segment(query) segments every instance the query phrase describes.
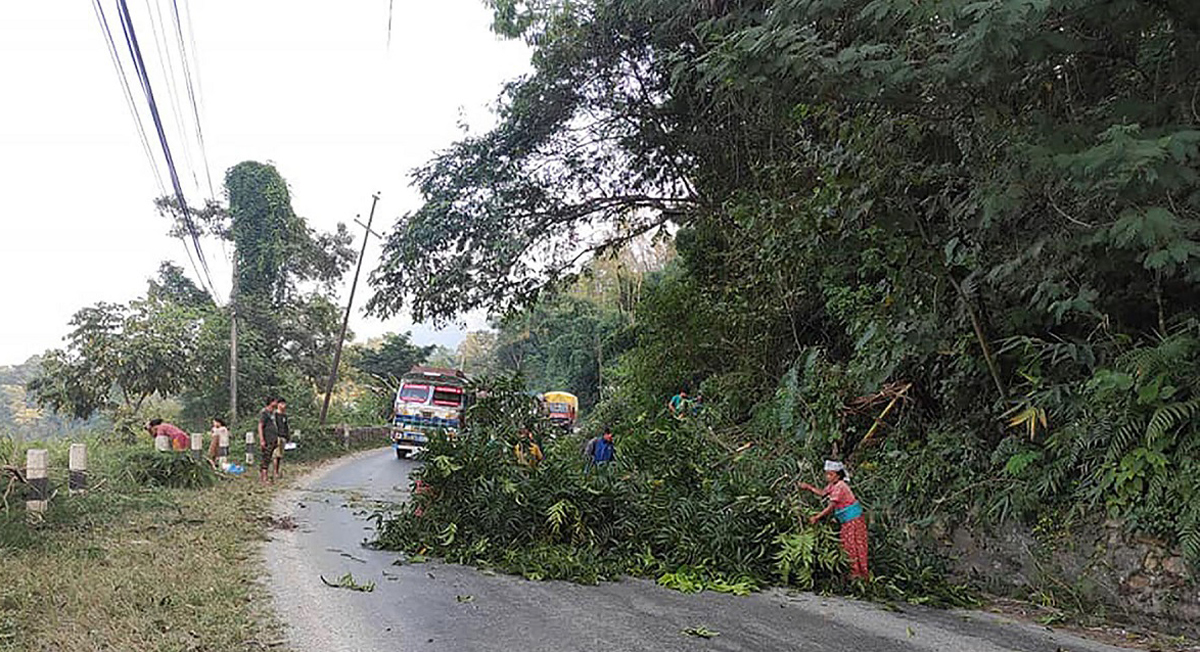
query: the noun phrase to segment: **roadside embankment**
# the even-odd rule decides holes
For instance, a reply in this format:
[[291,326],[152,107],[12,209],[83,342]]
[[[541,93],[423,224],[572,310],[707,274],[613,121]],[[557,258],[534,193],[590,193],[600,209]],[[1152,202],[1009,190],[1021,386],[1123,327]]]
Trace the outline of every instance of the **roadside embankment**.
[[[89,490],[80,496],[67,494],[67,441],[48,444],[50,504],[42,523],[29,524],[21,484],[14,480],[5,505],[0,511],[0,650],[173,650],[216,651],[278,648],[270,605],[258,581],[261,576],[260,546],[270,528],[280,526],[270,518],[270,500],[277,490],[325,460],[348,452],[337,442],[320,442],[313,436],[304,456],[284,462],[284,481],[274,485],[260,484],[255,468],[239,475],[217,474],[204,462],[192,464],[182,460],[186,453],[152,453],[148,441],[131,444],[89,440]],[[20,469],[26,453],[8,446],[0,463]],[[381,442],[355,441],[351,447],[379,446]],[[244,460],[239,446],[230,457]]]

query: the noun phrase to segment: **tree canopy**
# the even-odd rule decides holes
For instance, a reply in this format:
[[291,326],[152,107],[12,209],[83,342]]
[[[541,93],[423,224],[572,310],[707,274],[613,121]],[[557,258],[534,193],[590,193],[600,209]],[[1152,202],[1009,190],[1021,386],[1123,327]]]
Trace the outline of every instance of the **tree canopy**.
[[[533,72],[507,86],[498,102],[496,128],[460,139],[413,174],[425,204],[396,225],[373,277],[373,311],[445,319],[478,307],[502,315],[541,310],[584,269],[584,262],[646,233],[674,233],[679,260],[638,290],[632,348],[611,364],[622,412],[652,411],[682,385],[702,385],[713,414],[759,439],[782,429],[795,455],[855,454],[885,469],[867,495],[898,510],[954,509],[970,518],[1029,518],[1048,509],[1107,510],[1140,530],[1181,542],[1192,559],[1200,559],[1200,509],[1169,516],[1156,505],[1196,504],[1200,374],[1195,367],[1200,271],[1200,112],[1200,5],[1182,0],[788,0],[726,1],[614,0],[524,2],[493,0],[497,32],[531,44]],[[873,420],[855,406],[907,383],[902,417],[879,439],[858,447]]]

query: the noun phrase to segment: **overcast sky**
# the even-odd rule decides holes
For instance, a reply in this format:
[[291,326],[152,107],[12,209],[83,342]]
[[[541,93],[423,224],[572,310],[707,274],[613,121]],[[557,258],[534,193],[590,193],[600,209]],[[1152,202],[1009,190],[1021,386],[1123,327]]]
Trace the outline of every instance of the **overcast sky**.
[[[474,131],[493,123],[488,110],[504,82],[527,71],[529,55],[522,43],[500,40],[489,31],[490,13],[480,0],[394,0],[390,48],[388,44],[388,0],[321,1],[209,0],[179,4],[194,31],[193,73],[198,69],[202,123],[213,184],[218,194],[226,168],[246,159],[273,162],[290,184],[294,209],[320,231],[347,221],[361,244],[353,216],[368,213],[371,192],[383,193],[374,226],[385,234],[396,217],[419,206],[418,196],[408,185],[408,172],[459,136],[460,110]],[[0,3],[0,164],[3,210],[0,220],[0,297],[5,305],[0,325],[0,364],[13,364],[60,344],[72,312],[99,301],[125,302],[141,294],[162,260],[172,260],[192,273],[182,242],[166,237],[167,223],[153,210],[152,199],[161,193],[144,153],[91,2]],[[169,0],[129,0],[129,7],[188,199],[197,203],[209,194],[202,159],[193,133]],[[368,247],[351,327],[360,340],[386,332],[413,329],[416,342],[455,345],[462,335],[455,329],[438,333],[402,318],[383,321],[362,316],[361,308],[370,292],[364,280],[379,258],[378,242]],[[204,243],[220,298],[227,298],[230,278],[226,254],[215,240]],[[134,85],[135,102],[142,113],[156,158],[162,159],[140,90]],[[166,55],[173,59],[179,118],[170,100],[171,78],[159,64]],[[114,0],[102,0],[120,47],[124,47]],[[162,12],[161,50],[154,37],[158,9]]]

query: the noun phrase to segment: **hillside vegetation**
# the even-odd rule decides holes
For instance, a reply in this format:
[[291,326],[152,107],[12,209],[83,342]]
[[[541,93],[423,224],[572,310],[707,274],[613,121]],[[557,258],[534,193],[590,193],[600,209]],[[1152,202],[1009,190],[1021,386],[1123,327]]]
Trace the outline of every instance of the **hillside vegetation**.
[[[762,575],[785,543],[767,538],[788,517],[768,479],[789,473],[813,482],[822,456],[844,456],[881,537],[914,538],[930,525],[982,527],[1007,522],[1070,524],[1108,516],[1128,532],[1158,538],[1200,564],[1200,301],[1200,113],[1200,4],[1173,0],[846,0],[493,2],[496,31],[533,47],[533,72],[504,89],[495,128],[463,137],[414,174],[426,203],[400,223],[387,242],[371,307],[383,315],[410,308],[417,318],[448,318],[482,307],[501,315],[491,368],[522,370],[540,389],[567,388],[594,402],[590,428],[612,423],[632,474],[581,486],[551,453],[546,468],[513,485],[546,518],[573,524],[580,503],[659,505],[624,494],[658,482],[681,487],[663,510],[581,525],[602,549],[632,540],[654,559]],[[525,521],[497,512],[485,531],[466,526],[480,513],[432,511],[443,537],[491,562],[487,539],[537,547],[573,537],[524,507]],[[464,487],[474,478],[508,497],[504,476],[487,481],[469,444],[464,450],[435,448],[426,481]],[[705,425],[662,425],[666,398],[683,388],[704,391]],[[669,242],[677,254],[636,272],[605,271],[635,242]],[[642,526],[668,522],[683,530],[647,532]],[[607,277],[608,296],[585,291]],[[444,509],[467,509],[457,496]]]

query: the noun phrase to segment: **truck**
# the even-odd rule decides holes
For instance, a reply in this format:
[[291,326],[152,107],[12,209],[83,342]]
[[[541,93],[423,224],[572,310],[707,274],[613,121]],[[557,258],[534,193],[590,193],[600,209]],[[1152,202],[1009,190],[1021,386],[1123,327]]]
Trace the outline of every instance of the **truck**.
[[572,432],[577,422],[578,414],[578,398],[569,392],[561,391],[550,391],[542,394],[541,397],[547,418],[550,422],[568,432]]
[[398,458],[403,459],[425,447],[432,432],[443,431],[453,435],[462,427],[468,397],[466,375],[460,370],[416,365],[402,376],[394,401],[392,424],[392,442]]

